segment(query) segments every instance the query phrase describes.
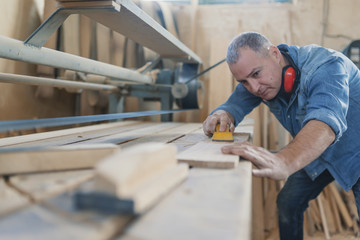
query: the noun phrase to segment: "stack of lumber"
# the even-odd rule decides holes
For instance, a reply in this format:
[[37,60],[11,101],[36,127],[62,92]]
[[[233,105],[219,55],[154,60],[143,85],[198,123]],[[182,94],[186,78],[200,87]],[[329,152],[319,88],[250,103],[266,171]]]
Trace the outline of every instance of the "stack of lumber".
[[[200,123],[156,123],[125,121],[29,135],[0,139],[0,151],[10,147],[29,151],[29,156],[34,155],[28,150],[35,146],[42,154],[58,153],[49,155],[47,159],[57,159],[56,171],[39,168],[26,173],[19,167],[19,173],[3,174],[0,184],[0,239],[112,239],[122,232],[120,238],[125,239],[250,239],[251,233],[251,164],[247,161],[240,161],[235,168],[214,168],[214,166],[188,168],[187,164],[177,162],[177,156],[195,146],[199,142],[208,142],[208,148],[212,148],[213,143],[203,133]],[[67,145],[76,149],[84,148],[91,144],[108,146],[110,150],[108,154],[84,169],[60,169],[61,165],[69,161],[80,162],[94,153],[90,151],[87,156],[81,158],[79,150],[70,155],[71,150],[63,151],[59,146]],[[101,203],[105,196],[110,196],[104,204],[112,205],[115,199],[121,199],[132,210],[131,214],[118,214],[110,209],[111,213],[105,211],[96,205],[89,211],[75,207],[74,200],[78,200],[79,195],[96,197]],[[234,139],[249,140],[252,132],[253,121],[245,121],[237,129]],[[16,157],[7,161],[7,167],[16,163]],[[41,161],[46,164],[46,159],[34,158],[35,166]],[[25,151],[18,153],[24,155]]]
[[[309,206],[304,215],[304,236],[309,238],[315,236],[324,239],[331,239],[332,236],[345,233],[359,237],[359,230],[357,221],[358,217],[354,197],[351,191],[347,193],[343,190],[340,190],[335,182],[333,182],[324,189],[317,198],[309,202]],[[282,182],[276,182],[272,180],[264,181],[264,214],[264,231],[265,239],[270,240],[275,239],[279,239],[278,231],[279,231],[276,212],[276,197],[281,188]]]

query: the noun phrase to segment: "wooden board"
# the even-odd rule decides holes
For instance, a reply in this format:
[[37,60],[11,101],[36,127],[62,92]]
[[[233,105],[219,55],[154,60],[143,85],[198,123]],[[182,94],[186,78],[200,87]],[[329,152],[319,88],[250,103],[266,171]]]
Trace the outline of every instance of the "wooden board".
[[[152,239],[174,239],[178,238],[215,239],[231,238],[246,239],[252,227],[247,223],[251,221],[251,195],[248,191],[251,187],[251,163],[241,161],[236,169],[202,169],[194,168],[190,170],[190,176],[156,205],[141,216],[131,226],[135,226],[150,214],[152,221],[146,220],[150,225],[145,228],[150,229],[148,237]],[[76,176],[70,177],[68,181],[61,177],[61,172],[57,172],[58,177],[52,177],[53,173],[49,174],[49,184],[35,175],[27,175],[10,177],[10,182],[36,202],[33,206],[14,213],[0,220],[0,239],[113,239],[133,218],[126,216],[106,214],[94,211],[81,211],[74,208],[73,193],[83,188],[83,184],[72,191]],[[76,147],[83,140],[96,143],[119,142],[120,147],[125,149],[131,145],[153,140],[165,143],[171,142],[177,145],[179,151],[183,151],[189,148],[199,141],[209,139],[202,133],[201,124],[167,123],[139,123],[112,125],[108,128],[104,127],[97,129],[95,126],[88,128],[89,132],[72,129],[66,132],[52,132],[32,140],[30,136],[23,138],[28,146],[36,146],[37,141],[45,145],[47,141],[51,145],[70,143]],[[243,128],[251,129],[251,123],[237,126],[239,131]],[[164,204],[172,209],[159,212],[158,208]],[[20,147],[23,143],[18,139],[12,143]],[[157,232],[164,231],[164,238],[158,237]],[[67,192],[49,199],[53,195],[63,191]],[[129,238],[128,233],[133,233],[126,231],[124,237]],[[35,184],[26,184],[26,180]],[[168,198],[178,202],[169,202]],[[242,134],[242,136],[249,136],[249,134]],[[147,234],[146,230],[140,234]],[[30,177],[28,179],[22,178],[26,176]],[[58,189],[57,193],[51,191]],[[21,190],[19,185],[24,185]],[[166,212],[170,215],[162,215]],[[156,215],[152,215],[154,210]],[[83,178],[79,175],[79,179]],[[30,191],[34,191],[31,195]]]
[[122,147],[124,148],[138,144],[148,142],[154,142],[169,143],[174,141],[175,140],[180,139],[201,129],[202,129],[202,125],[199,123],[186,123],[188,124],[183,124],[170,129],[164,129],[164,131],[159,132],[155,132],[153,133],[155,134],[136,139],[132,141],[121,144]]
[[[31,203],[30,199],[25,196],[21,194],[17,191],[9,186],[8,185],[3,178],[0,178],[0,216],[11,213],[13,211],[18,210],[27,206]],[[1,239],[1,235],[0,233],[0,237]]]
[[192,167],[215,168],[235,168],[238,164],[239,160],[239,156],[233,155],[226,155],[221,152],[221,147],[230,144],[228,143],[209,142],[200,142],[196,144],[190,148],[178,154],[177,157],[178,161],[187,163]]
[[176,165],[176,147],[173,145],[158,143],[144,143],[126,149],[118,151],[104,159],[96,165],[95,170],[96,175],[95,182],[96,187],[102,191],[115,195],[120,198],[132,197],[139,187],[140,187],[145,183],[150,181],[159,174]]
[[69,193],[47,201],[42,204],[34,205],[22,211],[17,212],[4,218],[0,219],[0,238],[5,240],[16,239],[25,239],[29,240],[50,239],[54,240],[73,239],[110,239],[120,231],[131,219],[132,217],[112,215],[102,215],[94,212],[82,211],[78,211],[72,208],[72,197]]
[[22,173],[37,172],[52,171],[76,169],[91,168],[100,160],[119,148],[115,145],[106,144],[98,145],[92,144],[94,145],[84,145],[75,147],[73,146],[56,147],[49,149],[3,152],[0,155],[0,175]]
[[[209,139],[207,139],[197,143],[193,146],[179,153],[177,156],[178,161],[187,163],[191,166],[195,167],[214,168],[234,168],[238,165],[239,161],[239,156],[235,155],[227,154],[223,154],[220,149],[224,146],[234,144],[227,142],[214,142]],[[240,142],[249,140],[249,135],[237,135],[235,132],[234,137],[235,142]]]
[[74,171],[64,171],[48,173],[32,174],[27,174],[10,177],[10,184],[15,188],[19,190],[25,194],[31,199],[36,202],[42,201],[46,199],[75,188],[80,184],[93,178],[94,174],[94,170],[76,170]]
[[177,164],[170,169],[166,170],[150,181],[148,183],[144,184],[137,190],[132,198],[134,201],[134,209],[137,214],[143,213],[160,201],[161,197],[162,198],[178,185],[188,176],[189,168],[187,164]]
[[170,131],[174,128],[185,124],[181,123],[167,122],[165,123],[143,123],[133,128],[124,129],[120,132],[106,136],[90,139],[77,143],[78,144],[109,143],[119,144],[123,145],[125,143],[129,142],[146,137],[153,136],[160,134],[163,132]]
[[68,144],[76,142],[80,142],[89,139],[112,134],[130,129],[135,125],[139,125],[139,122],[131,121],[124,121],[120,122],[101,124],[94,125],[83,127],[73,128],[62,130],[53,131],[41,133],[5,138],[0,140],[0,148],[9,147],[21,147],[34,146],[38,147],[49,146],[56,146]]
[[134,223],[124,230],[124,235],[116,239],[140,239],[144,240],[153,239],[170,239],[174,240],[181,239],[239,239],[243,240],[250,239],[251,227],[251,164],[248,162],[241,162],[237,168],[228,170],[218,169],[206,169],[194,168],[190,170],[189,176],[183,184],[145,215],[135,221]]

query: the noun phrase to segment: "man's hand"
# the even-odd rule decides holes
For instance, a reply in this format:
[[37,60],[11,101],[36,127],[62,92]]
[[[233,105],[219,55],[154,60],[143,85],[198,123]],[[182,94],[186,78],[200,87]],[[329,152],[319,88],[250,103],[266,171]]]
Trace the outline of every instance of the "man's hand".
[[287,178],[291,173],[288,168],[287,163],[286,165],[285,160],[263,148],[259,147],[253,145],[248,142],[243,142],[241,143],[237,143],[232,145],[226,146],[222,148],[222,152],[226,154],[231,154],[238,155],[243,158],[252,162],[257,168],[252,170],[253,176],[260,177],[266,177],[271,178],[277,180],[282,180]]
[[238,155],[252,162],[258,169],[253,169],[253,175],[259,177],[268,177],[277,180],[285,179],[286,178],[295,172],[303,168],[321,155],[335,139],[335,134],[331,128],[326,123],[316,120],[310,120],[299,132],[290,143],[276,154],[271,153],[263,148],[255,146],[249,143],[240,143],[228,146],[222,148],[222,152],[228,154],[233,154]]
[[220,122],[220,131],[225,131],[228,126],[231,132],[233,132],[235,128],[234,124],[234,120],[232,116],[227,112],[223,110],[218,110],[211,115],[207,117],[207,118],[203,123],[203,130],[206,136],[212,136],[215,130],[216,125]]

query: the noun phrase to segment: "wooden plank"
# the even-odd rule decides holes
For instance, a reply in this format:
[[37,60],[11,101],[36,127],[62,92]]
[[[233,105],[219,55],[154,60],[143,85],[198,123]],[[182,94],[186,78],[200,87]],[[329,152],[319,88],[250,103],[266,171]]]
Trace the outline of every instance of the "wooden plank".
[[275,227],[277,221],[276,220],[277,215],[276,212],[276,199],[278,192],[277,192],[275,184],[276,184],[274,180],[270,179],[269,182],[269,189],[265,197],[265,202],[264,200],[265,205],[264,210],[265,210],[264,215],[264,228],[265,232],[272,232],[272,231]]
[[343,220],[344,220],[346,227],[351,228],[353,225],[352,219],[346,207],[344,202],[341,197],[339,191],[334,184],[330,184],[329,187],[338,207]]
[[257,239],[261,240],[265,239],[264,224],[264,209],[263,198],[264,200],[263,193],[263,183],[262,178],[254,177],[252,179],[252,233],[252,239],[256,240]]
[[[140,122],[132,121],[123,121],[125,122],[120,122],[101,124],[83,127],[73,128],[48,132],[33,134],[26,135],[22,136],[11,137],[0,139],[0,147],[19,147],[36,146],[38,147],[43,146],[47,146],[62,145],[85,140],[88,138],[93,138],[100,135],[101,136],[108,135],[115,132],[117,128],[128,127],[133,125],[140,124]],[[99,133],[94,136],[90,134]],[[125,131],[122,128],[121,131]]]
[[140,187],[134,194],[134,195],[130,198],[134,200],[134,209],[136,213],[143,213],[153,206],[163,197],[171,190],[180,183],[188,176],[189,168],[187,164],[178,164],[167,170],[158,175],[158,176]]
[[189,168],[187,164],[177,164],[169,168],[157,174],[157,175],[143,183],[132,192],[131,196],[125,197],[120,197],[103,191],[103,189],[94,187],[92,188],[80,191],[76,196],[76,206],[81,209],[98,211],[102,213],[133,215],[139,215],[143,214],[155,205],[160,202],[162,198],[166,195],[178,185],[187,177]]
[[[230,154],[223,154],[220,149],[224,146],[234,144],[227,142],[214,142],[210,139],[206,139],[183,151],[178,154],[177,157],[178,161],[187,163],[191,166],[195,167],[216,168],[235,168],[238,164],[239,160],[239,156]],[[239,135],[235,133],[234,138],[235,142],[240,142],[245,141],[250,137],[247,135]]]
[[80,184],[93,178],[94,174],[94,170],[76,170],[74,171],[66,171],[47,173],[34,174],[18,175],[11,177],[9,181],[11,185],[22,192],[30,197],[33,201],[38,202],[75,188]]
[[101,159],[118,149],[116,145],[103,144],[99,145],[93,145],[73,146],[65,146],[39,150],[18,151],[4,152],[0,154],[0,175],[21,173],[40,172],[48,171],[67,170],[76,169],[91,168]]
[[239,156],[236,155],[224,154],[220,151],[223,146],[229,145],[229,143],[224,143],[214,142],[208,141],[210,142],[200,142],[196,144],[190,148],[182,152],[177,155],[178,161],[186,163],[193,167],[214,168],[235,168],[238,164],[239,160]]
[[0,238],[5,240],[9,239],[25,239],[29,240],[50,239],[56,240],[69,239],[112,239],[131,219],[132,217],[115,215],[103,215],[87,211],[78,211],[72,207],[72,193],[68,193],[47,201],[42,204],[34,205],[22,211],[17,212],[4,218],[0,219]]
[[325,215],[325,212],[323,204],[323,197],[321,192],[320,194],[316,199],[317,202],[319,207],[320,213],[323,229],[325,236],[326,239],[330,239],[330,235],[328,226],[327,219]]
[[[330,211],[333,213],[336,230],[336,231],[341,233],[343,230],[342,224],[341,223],[340,214],[334,198],[331,194],[331,191],[329,186],[327,186],[324,190],[330,202],[330,207],[331,205]],[[333,183],[332,183],[330,184],[335,184]]]
[[[225,62],[210,71],[209,85],[209,89],[208,96],[212,96],[208,98],[208,105],[209,113],[217,107],[226,101],[231,94],[233,90],[233,78],[228,66],[226,62]],[[210,61],[209,65],[212,65],[225,58],[228,44],[230,43],[231,39],[222,37],[223,36],[219,36],[211,40]]]
[[[209,140],[210,138],[208,137],[203,133],[202,124],[199,124],[199,129],[195,131],[189,133],[173,142],[177,144],[179,152],[183,151],[194,145],[199,142]],[[235,138],[239,138],[238,141],[252,141],[253,130],[253,126],[252,125],[254,120],[251,118],[245,118],[236,128],[234,132],[235,136]]]
[[104,159],[95,167],[96,178],[95,179],[95,184],[96,188],[108,193],[116,195],[118,197],[131,197],[137,189],[160,173],[176,165],[176,147],[170,144],[152,143],[143,143],[126,149],[118,151]]
[[128,142],[121,144],[121,147],[124,148],[135,145],[136,144],[148,142],[155,142],[168,143],[187,136],[193,133],[198,130],[202,130],[202,125],[199,123],[186,123],[188,124],[183,124],[170,129],[166,129],[153,135],[147,136]]
[[[2,216],[10,213],[16,210],[18,210],[27,206],[31,204],[31,203],[30,199],[25,196],[21,194],[17,191],[9,186],[8,185],[3,178],[0,178],[0,216]],[[0,239],[1,237],[1,232],[0,234]]]
[[107,136],[90,139],[75,144],[104,143],[122,144],[128,142],[133,141],[137,139],[146,137],[150,136],[154,136],[161,133],[162,132],[173,129],[174,128],[182,125],[185,123],[179,123],[169,122],[165,123],[144,123],[134,128],[128,129],[119,133],[113,134]]
[[250,239],[251,231],[251,163],[247,162],[241,162],[237,168],[228,170],[218,169],[206,169],[194,168],[190,170],[189,176],[183,184],[145,215],[138,219],[130,226],[124,230],[124,234],[119,239],[187,239]]

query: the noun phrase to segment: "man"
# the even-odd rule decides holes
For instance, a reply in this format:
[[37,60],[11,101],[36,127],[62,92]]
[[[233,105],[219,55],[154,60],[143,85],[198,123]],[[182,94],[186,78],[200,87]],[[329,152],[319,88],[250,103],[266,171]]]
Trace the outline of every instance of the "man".
[[222,148],[223,153],[238,155],[252,162],[258,168],[253,170],[252,174],[257,177],[267,177],[278,180],[287,179],[285,185],[277,197],[278,216],[281,239],[303,239],[303,214],[308,206],[308,202],[319,194],[323,188],[335,179],[346,191],[353,190],[358,211],[360,206],[360,73],[356,66],[341,53],[314,45],[301,47],[282,44],[278,46],[272,45],[270,41],[259,33],[251,32],[245,32],[233,39],[228,48],[226,59],[231,72],[239,83],[235,90],[226,102],[214,110],[203,123],[204,133],[209,136],[213,134],[216,124],[220,123],[220,131],[224,131],[228,125],[233,132],[236,125],[254,108],[262,102],[268,106],[270,110],[287,130],[292,134],[293,140],[279,152],[273,153],[249,143],[240,143]]

